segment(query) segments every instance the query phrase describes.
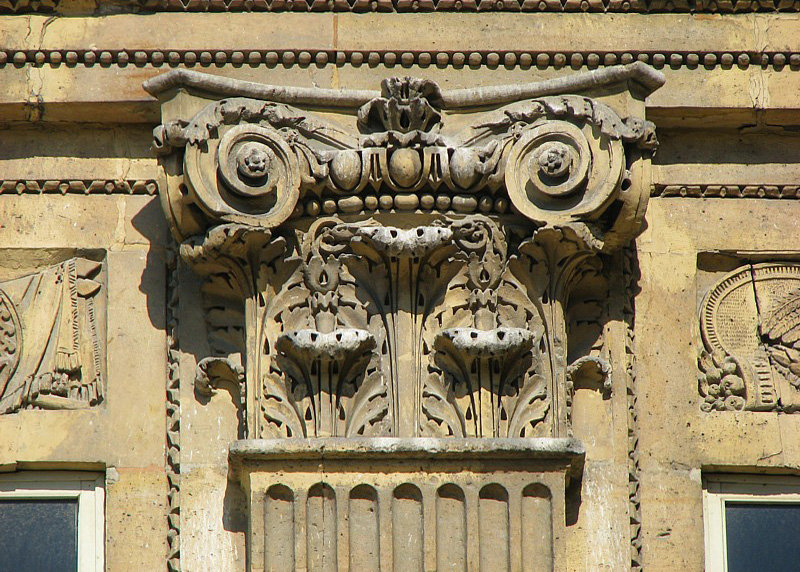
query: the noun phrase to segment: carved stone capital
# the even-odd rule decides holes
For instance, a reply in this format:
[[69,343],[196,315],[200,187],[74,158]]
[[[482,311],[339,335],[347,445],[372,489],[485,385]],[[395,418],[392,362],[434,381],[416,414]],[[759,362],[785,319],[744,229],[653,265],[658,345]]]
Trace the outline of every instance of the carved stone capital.
[[643,99],[664,81],[660,74],[638,63],[533,84],[447,91],[427,79],[389,78],[379,92],[272,87],[177,69],[147,82],[145,88],[163,101],[163,124],[155,130],[155,146],[164,168],[163,204],[184,259],[207,278],[203,291],[213,360],[201,362],[197,389],[207,392],[223,380],[241,382],[244,434],[249,438],[326,437],[553,437],[570,435],[570,404],[576,387],[609,391],[609,366],[600,355],[570,354],[571,323],[586,322],[587,294],[573,291],[603,273],[599,253],[609,253],[639,233],[649,194],[648,165],[656,144],[653,125],[644,119]]

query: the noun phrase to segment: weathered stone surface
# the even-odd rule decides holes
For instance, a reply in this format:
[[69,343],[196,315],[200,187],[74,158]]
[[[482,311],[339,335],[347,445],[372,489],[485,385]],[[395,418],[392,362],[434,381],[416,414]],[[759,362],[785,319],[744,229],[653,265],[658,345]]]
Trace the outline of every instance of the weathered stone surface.
[[78,471],[105,475],[105,569],[189,571],[421,570],[696,571],[705,569],[703,481],[715,473],[795,475],[800,465],[799,249],[793,244],[800,212],[800,50],[796,2],[486,1],[275,2],[231,0],[0,0],[0,169],[0,471]]

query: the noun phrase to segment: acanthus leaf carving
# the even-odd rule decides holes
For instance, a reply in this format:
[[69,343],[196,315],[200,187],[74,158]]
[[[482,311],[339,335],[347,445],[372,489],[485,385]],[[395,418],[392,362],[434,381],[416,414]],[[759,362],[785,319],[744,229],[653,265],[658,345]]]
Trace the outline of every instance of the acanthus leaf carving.
[[699,389],[704,401],[701,405],[702,411],[722,410],[735,411],[744,409],[746,401],[745,392],[744,372],[741,364],[735,357],[718,352],[710,353],[703,350],[698,360],[700,370],[699,379]]

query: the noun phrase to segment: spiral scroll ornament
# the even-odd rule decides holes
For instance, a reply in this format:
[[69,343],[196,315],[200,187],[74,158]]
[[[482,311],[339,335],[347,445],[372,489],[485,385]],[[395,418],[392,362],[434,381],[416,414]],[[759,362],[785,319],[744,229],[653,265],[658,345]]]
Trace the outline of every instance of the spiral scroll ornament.
[[295,153],[279,132],[273,129],[253,124],[241,124],[229,128],[216,137],[211,137],[201,145],[187,144],[184,163],[187,180],[201,208],[214,218],[229,222],[239,222],[269,228],[275,227],[288,219],[295,207],[299,196],[301,177]]
[[597,134],[590,124],[580,125],[566,121],[546,121],[526,129],[511,148],[506,166],[505,179],[510,199],[515,208],[527,217],[542,224],[555,224],[578,220],[593,220],[599,217],[618,192],[624,173],[625,157],[622,142]]

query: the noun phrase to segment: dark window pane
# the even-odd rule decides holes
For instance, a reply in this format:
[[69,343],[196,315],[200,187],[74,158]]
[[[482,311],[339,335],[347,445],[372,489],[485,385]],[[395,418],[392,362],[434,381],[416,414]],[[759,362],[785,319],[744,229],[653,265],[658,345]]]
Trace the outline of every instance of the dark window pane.
[[0,500],[0,572],[77,572],[77,499],[35,500],[9,500]]
[[797,570],[800,562],[800,504],[737,503],[726,502],[727,551],[728,572],[765,572]]

